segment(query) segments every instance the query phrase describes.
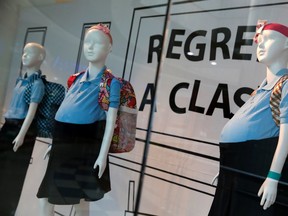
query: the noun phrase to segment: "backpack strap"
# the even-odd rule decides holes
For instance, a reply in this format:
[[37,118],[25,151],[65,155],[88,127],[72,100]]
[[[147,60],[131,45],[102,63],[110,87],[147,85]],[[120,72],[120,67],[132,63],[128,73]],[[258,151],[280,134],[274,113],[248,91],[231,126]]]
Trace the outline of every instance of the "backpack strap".
[[100,106],[103,110],[108,111],[110,100],[110,89],[111,83],[114,77],[114,76],[111,71],[112,70],[106,69],[103,73],[99,86],[100,90],[99,89],[98,102]]
[[273,119],[276,125],[279,127],[280,123],[280,110],[279,108],[281,100],[282,92],[282,87],[284,82],[288,79],[288,75],[283,75],[275,85],[273,88],[270,98],[270,106],[272,114]]
[[86,71],[83,71],[76,73],[70,76],[67,81],[67,90],[71,87],[74,82],[79,76],[85,72]]

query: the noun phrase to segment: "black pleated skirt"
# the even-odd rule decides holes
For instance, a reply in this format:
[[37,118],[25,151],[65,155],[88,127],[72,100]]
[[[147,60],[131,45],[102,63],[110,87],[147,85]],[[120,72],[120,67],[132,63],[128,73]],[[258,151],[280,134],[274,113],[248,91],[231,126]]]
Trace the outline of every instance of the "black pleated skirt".
[[14,215],[21,195],[22,189],[26,175],[27,170],[30,163],[36,137],[37,133],[36,126],[35,122],[33,121],[29,128],[27,132],[22,146],[15,153],[13,150],[13,145],[12,143],[18,134],[20,130],[24,120],[18,119],[6,119],[5,122],[0,131],[0,194],[0,215],[7,216]]
[[253,140],[245,142],[235,143],[220,143],[220,169],[218,183],[215,195],[209,214],[209,216],[288,216],[288,170],[287,159],[283,169],[282,176],[278,185],[278,192],[276,202],[269,208],[265,211],[260,205],[261,197],[257,196],[258,192],[266,177],[269,171],[278,141],[278,137],[261,140]]
[[98,121],[92,124],[74,124],[64,123],[56,121],[52,147],[46,172],[38,191],[37,196],[39,198],[48,198],[48,202],[52,204],[65,205],[78,204],[82,198],[88,201],[95,201],[104,197],[104,194],[111,191],[109,169],[109,162],[107,156],[107,165],[103,175],[99,180],[98,175],[98,168],[94,171],[93,166],[99,154],[104,133],[106,121]]

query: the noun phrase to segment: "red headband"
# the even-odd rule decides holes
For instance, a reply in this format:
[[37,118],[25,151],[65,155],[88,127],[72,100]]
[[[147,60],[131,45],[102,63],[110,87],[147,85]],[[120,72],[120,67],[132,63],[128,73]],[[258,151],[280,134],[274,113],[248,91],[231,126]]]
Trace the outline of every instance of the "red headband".
[[260,33],[265,30],[271,30],[276,31],[287,37],[288,37],[288,27],[284,25],[277,23],[270,23],[266,24],[265,21],[263,24],[259,24],[259,22],[256,28],[256,33],[254,37],[254,40],[257,44],[258,42],[258,40],[257,40]]
[[288,27],[278,23],[271,23],[264,25],[264,27],[262,31],[265,30],[273,30],[278,32],[282,34],[287,37],[288,37]]
[[110,30],[107,26],[102,24],[102,23],[95,25],[90,27],[88,30],[88,31],[93,29],[102,31],[107,37],[108,35],[109,40],[112,45],[113,42],[112,37],[110,31]]

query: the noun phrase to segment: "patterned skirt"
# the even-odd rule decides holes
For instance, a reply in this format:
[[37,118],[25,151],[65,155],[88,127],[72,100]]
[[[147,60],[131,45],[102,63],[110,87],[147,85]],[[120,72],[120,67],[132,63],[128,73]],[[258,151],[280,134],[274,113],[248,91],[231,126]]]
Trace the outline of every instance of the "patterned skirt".
[[74,124],[64,123],[56,121],[52,147],[46,172],[39,189],[37,195],[38,198],[48,198],[48,202],[52,204],[65,205],[78,204],[82,198],[87,201],[95,201],[104,197],[104,194],[111,191],[109,169],[109,162],[107,156],[107,165],[103,175],[99,180],[98,175],[98,168],[94,171],[93,166],[99,154],[105,129],[105,121],[98,121],[92,124]]
[[282,176],[278,185],[278,192],[276,202],[265,211],[260,205],[261,197],[258,197],[257,194],[269,171],[278,141],[278,137],[260,140],[253,140],[245,142],[235,143],[220,143],[220,169],[217,187],[215,195],[209,214],[209,216],[286,216],[288,213],[288,167],[287,159],[283,169]]

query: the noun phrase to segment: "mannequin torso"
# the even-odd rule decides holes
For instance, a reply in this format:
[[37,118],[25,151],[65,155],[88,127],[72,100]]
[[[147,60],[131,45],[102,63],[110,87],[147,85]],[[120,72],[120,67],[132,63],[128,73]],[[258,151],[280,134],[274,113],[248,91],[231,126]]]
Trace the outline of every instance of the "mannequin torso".
[[[106,59],[111,50],[112,44],[112,39],[103,31],[110,31],[98,26],[94,26],[89,29],[85,36],[83,49],[85,57],[90,63],[85,73],[80,75],[75,81],[69,89],[56,115],[56,124],[60,125],[59,130],[70,128],[67,132],[67,135],[63,134],[55,135],[51,151],[51,157],[56,158],[58,154],[62,154],[59,149],[67,143],[67,150],[68,156],[66,156],[59,161],[50,158],[47,170],[37,195],[40,199],[41,207],[41,215],[49,216],[53,214],[54,204],[74,204],[76,211],[76,215],[84,215],[82,207],[83,199],[94,201],[101,198],[104,194],[110,190],[110,185],[108,159],[108,154],[113,133],[119,104],[120,92],[120,84],[117,80],[113,80],[111,87],[111,96],[112,100],[106,113],[100,108],[97,99],[99,90],[99,86],[102,74],[106,67],[105,65]],[[97,191],[90,195],[86,194],[83,198],[83,195],[73,197],[73,201],[62,202],[61,200],[68,199],[64,193],[59,195],[59,199],[51,199],[50,194],[46,192],[46,187],[58,187],[54,185],[51,186],[50,177],[53,173],[57,171],[58,164],[65,164],[70,160],[74,161],[77,156],[80,165],[85,160],[85,164],[89,164],[85,169],[90,170],[94,169],[93,174],[87,174],[86,178],[89,179],[96,175],[98,179],[96,183],[92,183]],[[79,143],[76,141],[73,147],[70,138],[79,132],[79,134],[72,140],[84,140]],[[93,148],[86,153],[82,153],[84,147],[88,149]],[[72,168],[78,170],[78,165],[74,164]],[[102,185],[107,185],[103,188],[97,182],[100,181]],[[78,189],[85,191],[85,187]],[[104,127],[104,130],[100,129]],[[92,158],[90,157],[91,152]]]
[[[1,147],[0,151],[2,156],[0,161],[1,171],[0,190],[5,198],[1,199],[0,215],[9,215],[16,211],[18,200],[19,200],[27,169],[30,162],[32,152],[37,133],[35,125],[33,121],[39,104],[44,96],[45,87],[41,79],[38,79],[38,72],[45,57],[45,50],[40,44],[34,43],[27,43],[24,48],[22,58],[22,62],[27,75],[23,78],[19,77],[15,86],[9,106],[4,116],[5,118],[5,123],[1,129],[0,136],[0,141]],[[24,96],[26,88],[29,82],[34,82],[34,87],[31,92],[30,104],[26,104]],[[17,178],[15,178],[15,171],[17,174]]]
[[[268,24],[262,28],[258,35],[257,57],[260,63],[266,65],[266,78],[257,90],[255,95],[248,100],[225,126],[221,134],[220,151],[220,170],[219,179],[215,196],[211,209],[210,208],[209,216],[219,215],[219,212],[225,216],[252,215],[271,215],[284,216],[288,212],[279,204],[274,204],[277,196],[278,183],[288,152],[288,125],[288,114],[287,110],[288,98],[286,92],[288,91],[287,82],[283,82],[282,92],[282,96],[280,104],[280,127],[278,127],[272,119],[272,113],[269,106],[271,93],[274,86],[283,75],[287,75],[288,51],[288,27],[278,24]],[[260,203],[254,196],[262,196]],[[255,179],[249,180],[251,175],[256,176]],[[274,152],[271,152],[271,146],[275,146]],[[268,208],[274,203],[273,209]],[[262,176],[267,176],[264,182]],[[259,208],[260,204],[263,209]]]

